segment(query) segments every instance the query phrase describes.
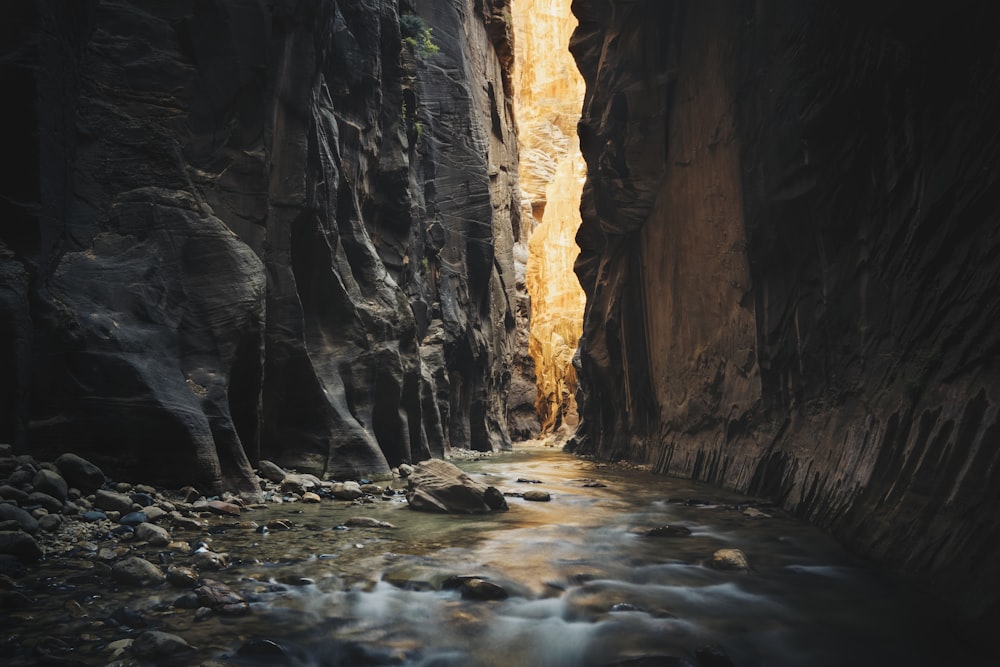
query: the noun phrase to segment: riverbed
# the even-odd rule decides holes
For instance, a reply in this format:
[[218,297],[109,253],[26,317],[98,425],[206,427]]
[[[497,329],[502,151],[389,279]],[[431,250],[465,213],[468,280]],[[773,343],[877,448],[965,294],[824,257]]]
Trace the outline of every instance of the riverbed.
[[[937,665],[962,663],[967,646],[953,635],[948,616],[915,582],[891,575],[845,552],[833,539],[764,502],[708,486],[584,460],[549,448],[528,447],[478,460],[455,462],[476,478],[507,493],[510,511],[483,516],[457,516],[413,512],[400,494],[362,504],[339,501],[272,504],[234,518],[216,517],[202,533],[174,531],[174,537],[227,554],[229,568],[203,575],[222,582],[250,601],[250,612],[236,617],[175,607],[184,591],[168,585],[140,589],[116,584],[89,544],[23,572],[17,583],[31,605],[3,611],[2,663],[12,666],[38,664],[39,656],[53,656],[53,664],[138,664],[127,651],[128,639],[149,628],[181,636],[192,648],[155,664],[196,665],[353,665],[602,667],[608,665],[732,665],[736,667]],[[189,562],[188,551],[122,543],[116,547],[165,566]],[[739,549],[748,556],[750,571],[721,571],[705,566],[718,549]],[[495,584],[503,599],[471,599],[455,583],[471,576]],[[345,528],[345,521],[362,515],[395,527]],[[549,502],[530,502],[519,496],[530,488],[549,492]],[[680,527],[687,535],[652,537],[647,532],[665,526]],[[288,530],[261,531],[261,526],[287,525]]]

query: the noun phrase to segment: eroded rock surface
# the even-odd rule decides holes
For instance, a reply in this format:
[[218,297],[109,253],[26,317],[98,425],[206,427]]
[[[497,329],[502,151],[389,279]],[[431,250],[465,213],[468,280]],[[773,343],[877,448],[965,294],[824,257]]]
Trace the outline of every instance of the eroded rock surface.
[[581,353],[583,396],[577,450],[650,464],[660,472],[702,479],[773,498],[838,535],[859,552],[924,575],[969,619],[986,626],[1000,617],[1000,467],[995,443],[1000,424],[999,330],[1000,302],[1000,192],[997,188],[1000,57],[982,4],[865,6],[824,0],[798,3],[625,3],[579,0],[572,6],[581,23],[571,45],[589,87],[579,134],[588,167],[576,270],[589,297]]
[[[264,457],[283,467],[335,478],[387,472],[392,465],[444,454],[450,446],[495,451],[509,446],[505,415],[514,319],[512,240],[518,217],[516,147],[510,103],[511,37],[503,0],[451,0],[420,5],[382,0],[256,3],[216,0],[211,2],[30,4],[8,16],[15,41],[4,45],[3,73],[18,109],[11,149],[23,156],[16,172],[0,186],[4,224],[0,237],[0,342],[3,376],[0,438],[46,459],[68,449],[84,455],[105,471],[160,483],[188,482],[208,492],[228,489],[257,494],[252,465]],[[432,30],[436,53],[403,36],[400,12]]]
[[499,490],[475,480],[452,463],[437,459],[420,462],[407,479],[408,485],[406,497],[411,509],[421,511],[455,513],[481,513],[508,509],[506,501]]

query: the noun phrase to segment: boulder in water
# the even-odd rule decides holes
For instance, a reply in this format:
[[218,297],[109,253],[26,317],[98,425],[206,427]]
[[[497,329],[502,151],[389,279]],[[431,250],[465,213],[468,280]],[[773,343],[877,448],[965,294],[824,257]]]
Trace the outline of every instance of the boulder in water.
[[124,583],[140,586],[151,586],[161,584],[165,579],[165,575],[157,566],[139,557],[129,557],[115,564],[112,569],[112,575],[115,579]]
[[205,579],[194,591],[201,606],[209,608],[221,614],[228,615],[240,615],[249,612],[249,605],[245,599],[223,583],[210,579]]
[[707,562],[708,567],[718,570],[747,572],[750,568],[748,559],[744,552],[738,549],[727,548],[718,550],[712,554],[712,558]]
[[422,511],[458,513],[483,513],[495,510],[508,510],[503,494],[494,487],[486,485],[474,480],[455,465],[439,459],[431,459],[417,464],[408,478],[407,500],[411,509]]
[[672,525],[666,525],[654,528],[645,531],[643,534],[648,537],[683,537],[691,535],[691,530],[684,526]]

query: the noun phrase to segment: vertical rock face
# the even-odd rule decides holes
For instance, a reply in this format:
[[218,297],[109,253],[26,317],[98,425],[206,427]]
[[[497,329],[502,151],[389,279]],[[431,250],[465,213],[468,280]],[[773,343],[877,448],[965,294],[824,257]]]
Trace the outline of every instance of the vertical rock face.
[[23,108],[11,143],[24,157],[0,197],[8,223],[0,233],[0,334],[5,382],[0,437],[32,452],[72,450],[93,456],[109,468],[153,480],[254,490],[251,464],[262,457],[327,476],[378,473],[397,463],[445,453],[450,446],[498,449],[508,446],[504,403],[510,378],[514,274],[511,247],[518,215],[515,138],[509,100],[511,43],[501,1],[450,0],[426,8],[387,0],[255,3],[220,1],[162,3],[98,2],[27,5],[10,16],[20,40],[5,40],[2,74]]
[[573,239],[580,224],[579,204],[584,165],[575,132],[584,93],[584,83],[566,47],[576,23],[570,10],[571,0],[520,0],[513,5],[513,17],[516,34],[516,95],[520,148],[520,178],[522,197],[522,217],[531,222],[527,237],[526,288],[530,296],[530,334],[524,348],[529,351],[537,389],[533,409],[541,419],[540,431],[547,434],[571,432],[577,421],[575,398],[576,374],[572,361],[581,331],[585,296],[570,268],[578,252]]
[[581,354],[582,426],[574,447],[609,458],[632,458],[665,473],[693,477],[780,499],[787,507],[831,530],[863,554],[923,575],[981,628],[1000,617],[1000,503],[998,333],[1000,270],[998,142],[1000,56],[981,6],[970,2],[924,9],[898,2],[872,7],[821,0],[804,3],[639,3],[575,0],[574,11],[581,22],[571,46],[589,86],[579,136],[588,167],[576,269],[588,298]]

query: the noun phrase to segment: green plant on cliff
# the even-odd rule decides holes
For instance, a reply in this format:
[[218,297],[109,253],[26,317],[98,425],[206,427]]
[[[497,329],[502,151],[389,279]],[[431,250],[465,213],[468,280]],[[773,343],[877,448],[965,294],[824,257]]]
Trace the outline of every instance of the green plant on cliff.
[[400,30],[403,41],[409,45],[417,53],[426,58],[432,56],[440,51],[439,47],[433,40],[430,27],[418,16],[414,14],[402,14],[400,18]]

